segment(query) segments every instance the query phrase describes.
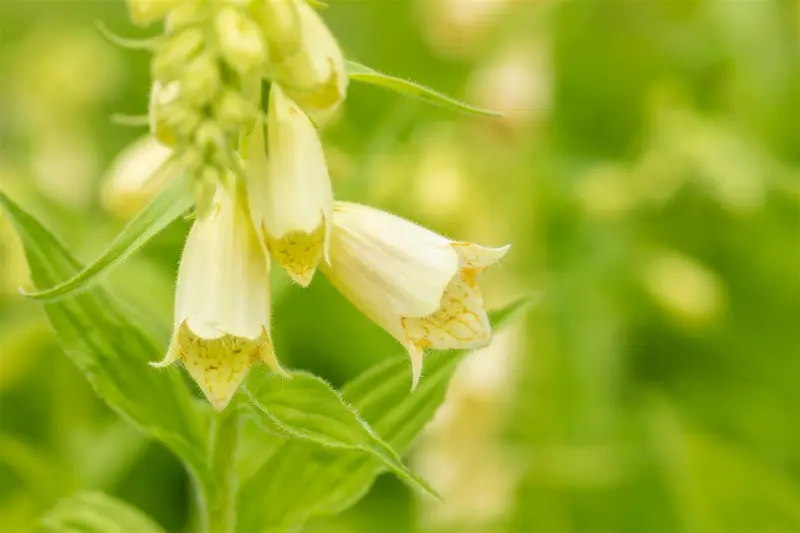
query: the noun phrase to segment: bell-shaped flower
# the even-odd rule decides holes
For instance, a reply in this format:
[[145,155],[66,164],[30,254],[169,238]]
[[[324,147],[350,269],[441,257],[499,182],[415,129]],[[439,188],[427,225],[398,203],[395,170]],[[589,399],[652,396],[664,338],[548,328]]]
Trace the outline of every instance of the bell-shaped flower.
[[222,410],[226,406],[254,363],[260,360],[278,372],[283,372],[275,356],[269,330],[270,323],[268,258],[252,226],[244,195],[231,184],[220,184],[208,213],[195,221],[187,239],[179,267],[175,301],[175,329],[165,360],[153,366],[164,367],[180,359],[215,409]]
[[266,75],[277,81],[284,87],[285,91],[306,113],[315,123],[321,124],[329,118],[345,97],[349,80],[346,70],[344,57],[335,38],[315,9],[304,0],[290,0],[296,3],[299,15],[301,40],[299,49],[295,54],[268,58]]
[[331,283],[362,312],[392,335],[408,349],[412,365],[412,388],[416,387],[422,371],[424,349],[472,349],[486,346],[491,341],[491,329],[477,282],[478,275],[505,255],[510,247],[488,248],[469,243],[453,241],[397,216],[358,204],[335,202],[330,250],[330,263],[320,266]]
[[309,285],[319,263],[327,254],[333,197],[331,185],[322,148],[316,129],[302,110],[284,94],[280,86],[273,84],[270,93],[268,117],[268,158],[264,152],[264,138],[262,125],[258,122],[252,134],[248,161],[248,192],[254,223],[274,258],[296,282],[303,286]]

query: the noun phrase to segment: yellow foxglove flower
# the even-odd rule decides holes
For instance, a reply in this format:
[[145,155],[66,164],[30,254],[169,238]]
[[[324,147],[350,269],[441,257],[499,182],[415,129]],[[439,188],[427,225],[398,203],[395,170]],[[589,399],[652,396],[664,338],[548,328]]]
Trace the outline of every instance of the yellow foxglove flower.
[[275,259],[297,283],[305,287],[309,284],[321,259],[327,255],[333,199],[330,180],[318,133],[305,113],[287,96],[277,84],[273,84],[270,93],[268,120],[268,159],[264,153],[263,130],[259,122],[252,136],[248,164],[250,205],[255,225]]
[[424,349],[472,349],[486,346],[491,341],[491,329],[477,282],[478,275],[505,255],[510,247],[488,248],[465,242],[455,242],[406,220],[370,207],[337,201],[334,205],[330,250],[330,263],[321,267],[333,285],[362,312],[392,335],[408,349],[412,365],[412,388],[416,387],[421,374]]
[[284,87],[286,94],[290,97],[319,125],[326,120],[344,99],[349,80],[346,70],[344,58],[336,40],[319,15],[307,2],[295,0],[299,11],[302,40],[300,50],[291,56],[279,58],[270,58],[269,70],[268,74],[276,79]]
[[186,242],[179,269],[175,302],[175,331],[165,359],[154,366],[163,367],[181,359],[189,373],[215,408],[220,411],[226,406],[254,363],[259,359],[278,372],[282,372],[274,353],[269,330],[270,321],[268,259],[252,225],[244,196],[230,186],[220,185],[208,213],[195,221]]

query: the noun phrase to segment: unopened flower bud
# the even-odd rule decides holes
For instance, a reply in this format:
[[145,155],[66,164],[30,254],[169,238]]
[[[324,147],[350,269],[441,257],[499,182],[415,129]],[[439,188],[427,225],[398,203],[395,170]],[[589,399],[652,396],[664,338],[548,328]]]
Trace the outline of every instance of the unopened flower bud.
[[181,3],[181,0],[127,0],[128,7],[131,20],[137,24],[145,25],[163,18],[172,10]]
[[202,31],[196,28],[191,28],[182,31],[166,40],[155,52],[152,63],[152,73],[154,78],[160,81],[171,81],[180,77],[189,61],[202,49],[204,38]]
[[149,111],[149,117],[150,133],[156,137],[158,141],[167,146],[174,146],[176,142],[176,137],[175,133],[168,123],[163,112],[164,108],[176,101],[180,95],[180,85],[174,82],[164,86],[155,81],[150,94]]
[[276,63],[281,62],[299,52],[303,36],[298,0],[258,0],[252,5],[252,15],[261,28],[265,37],[269,60]]
[[214,149],[220,152],[225,150],[226,146],[226,141],[225,134],[221,128],[215,123],[207,119],[198,127],[195,133],[194,141],[196,145],[206,150]]
[[218,14],[216,20],[216,30],[222,56],[234,69],[243,74],[261,67],[266,57],[265,45],[259,27],[241,12],[233,7],[224,7]]
[[195,147],[187,147],[182,149],[180,153],[176,155],[176,168],[179,168],[186,172],[193,173],[198,172],[204,165],[204,160],[203,153]]
[[165,33],[169,35],[174,33],[189,26],[202,24],[207,19],[207,9],[204,3],[198,2],[181,2],[178,6],[173,9],[168,15],[165,22]]
[[196,175],[193,183],[193,187],[195,200],[195,209],[197,218],[201,218],[205,217],[210,208],[221,177],[220,171],[212,166],[204,166]]
[[288,96],[298,104],[315,123],[320,124],[328,119],[345,97],[349,79],[346,71],[344,58],[336,40],[315,10],[305,2],[298,2],[297,7],[301,16],[302,32],[302,49],[297,53],[281,61],[270,61],[268,74],[280,82]]
[[163,86],[157,82],[152,87],[149,110],[150,131],[161,143],[167,146],[175,146],[179,139],[189,137],[198,126],[202,118],[198,112],[186,103],[182,96],[181,85],[176,81]]
[[196,107],[201,107],[212,101],[220,89],[221,82],[219,69],[216,60],[212,54],[204,53],[199,56],[188,65],[182,79],[182,89],[187,101]]
[[256,106],[239,93],[230,89],[224,89],[215,102],[214,107],[215,116],[220,126],[227,131],[236,131],[255,116],[256,110]]

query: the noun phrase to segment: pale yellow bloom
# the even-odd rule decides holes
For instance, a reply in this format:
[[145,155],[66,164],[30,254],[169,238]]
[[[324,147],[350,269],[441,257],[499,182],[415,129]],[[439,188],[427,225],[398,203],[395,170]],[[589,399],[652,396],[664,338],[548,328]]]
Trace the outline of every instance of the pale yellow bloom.
[[181,359],[189,373],[215,408],[220,411],[226,406],[254,363],[259,359],[278,372],[282,372],[274,353],[269,330],[270,324],[268,259],[252,226],[245,199],[229,185],[220,185],[208,213],[194,222],[186,243],[179,269],[175,301],[175,330],[166,358],[155,366],[165,366]]
[[295,53],[287,56],[269,57],[267,74],[283,85],[287,95],[293,99],[317,124],[324,122],[335,110],[344,99],[349,80],[346,70],[344,58],[336,40],[316,11],[304,1],[292,0],[296,2],[300,18],[300,27],[302,38],[299,50]]
[[255,225],[276,260],[298,284],[306,286],[310,283],[319,263],[327,254],[333,198],[330,180],[321,144],[316,129],[302,110],[288,97],[277,84],[273,84],[270,94],[268,121],[268,159],[264,153],[263,130],[259,122],[252,135],[248,164],[250,205]]
[[488,248],[469,243],[453,241],[397,216],[358,204],[335,202],[330,250],[330,263],[320,266],[333,285],[361,311],[408,348],[412,365],[412,388],[416,386],[421,375],[424,349],[472,349],[485,346],[491,341],[491,329],[477,282],[478,275],[505,255],[510,247]]
[[160,191],[176,173],[177,169],[162,168],[174,152],[170,149],[163,146],[153,136],[147,136],[138,140],[126,148],[115,158],[106,174],[101,191],[101,201],[104,208],[123,218],[131,217],[136,213]]

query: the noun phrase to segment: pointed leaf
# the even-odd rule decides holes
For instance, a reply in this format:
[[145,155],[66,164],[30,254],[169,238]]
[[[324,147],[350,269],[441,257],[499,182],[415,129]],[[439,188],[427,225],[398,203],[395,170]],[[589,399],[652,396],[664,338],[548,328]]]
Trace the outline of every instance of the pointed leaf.
[[381,73],[369,67],[353,61],[347,61],[347,71],[350,79],[379,86],[429,103],[450,110],[478,115],[500,117],[500,113],[468,104],[430,88],[409,80]]
[[[377,475],[386,470],[385,466],[363,453],[330,448],[326,449],[300,440],[284,442],[253,475],[242,484],[239,501],[239,524],[243,531],[281,531],[297,529],[313,516],[338,513],[353,505],[367,493]],[[375,432],[399,453],[404,453],[429,421],[444,399],[448,384],[458,363],[469,352],[463,351],[432,353],[426,360],[425,375],[415,392],[409,392],[410,378],[407,358],[395,358],[375,366],[344,387],[342,397],[366,420],[371,422]],[[489,314],[493,327],[499,329],[530,304],[533,298],[523,298]]]
[[[73,275],[68,279],[39,292],[25,293],[28,297],[39,300],[51,301],[65,298],[86,290],[97,284],[103,274],[124,261],[143,246],[148,241],[188,210],[193,205],[193,197],[188,173],[180,172],[123,230],[114,240],[106,251],[91,264]],[[157,172],[169,172],[175,168],[170,158]]]
[[163,533],[163,529],[154,521],[142,512],[126,503],[105,494],[97,492],[82,492],[60,502],[41,518],[39,532],[44,533],[62,533],[66,531],[77,531],[85,533]]
[[247,391],[261,423],[267,430],[330,447],[361,451],[373,456],[395,474],[412,487],[437,497],[436,492],[425,482],[412,473],[393,449],[376,435],[372,430],[329,384],[314,375],[302,372],[292,372],[289,379],[276,379],[271,375],[259,374],[252,376]]
[[[201,417],[194,407],[194,399],[177,372],[153,370],[147,362],[162,359],[163,349],[138,327],[131,323],[118,304],[105,290],[99,289],[73,298],[44,305],[48,320],[57,333],[59,344],[77,367],[82,371],[97,393],[116,411],[146,433],[159,440],[181,458],[209,495],[216,490],[216,483],[207,465],[208,443],[208,420]],[[54,285],[80,270],[80,266],[61,243],[32,217],[0,192],[0,206],[10,218],[21,238],[27,256],[33,282],[38,286]]]

